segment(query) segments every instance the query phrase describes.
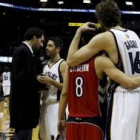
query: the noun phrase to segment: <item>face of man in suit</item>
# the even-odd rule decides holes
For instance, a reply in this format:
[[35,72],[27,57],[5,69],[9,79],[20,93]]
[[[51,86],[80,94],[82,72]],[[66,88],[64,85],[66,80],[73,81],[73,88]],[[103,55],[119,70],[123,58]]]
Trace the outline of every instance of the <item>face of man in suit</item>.
[[38,39],[35,35],[33,39],[33,43],[32,48],[35,53],[36,52],[41,48],[39,47],[43,47],[44,40],[44,36],[43,35],[39,38]]

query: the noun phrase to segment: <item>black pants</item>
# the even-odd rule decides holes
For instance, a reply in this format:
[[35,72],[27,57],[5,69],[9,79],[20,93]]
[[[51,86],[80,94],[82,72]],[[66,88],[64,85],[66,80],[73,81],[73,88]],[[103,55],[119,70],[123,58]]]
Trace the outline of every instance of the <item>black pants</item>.
[[15,129],[14,140],[32,140],[32,129],[28,130],[21,130]]

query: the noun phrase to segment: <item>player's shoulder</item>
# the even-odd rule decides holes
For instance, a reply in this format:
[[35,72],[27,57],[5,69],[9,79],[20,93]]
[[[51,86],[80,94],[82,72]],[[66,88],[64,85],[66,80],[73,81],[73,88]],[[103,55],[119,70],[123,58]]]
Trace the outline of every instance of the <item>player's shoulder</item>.
[[114,38],[112,33],[108,31],[101,33],[93,37],[92,40],[96,41],[98,44],[104,44],[104,45],[109,43],[110,42],[114,40]]
[[61,67],[67,66],[67,64],[65,60],[63,59],[60,64],[60,68]]
[[66,59],[61,58],[58,60],[58,62],[61,66],[62,65],[67,62],[64,60]]
[[66,61],[63,59],[63,61],[61,61],[60,66],[60,71],[64,71],[66,69],[67,65]]
[[106,31],[102,33],[101,33],[95,36],[98,38],[102,38],[104,41],[104,39],[108,39],[108,37],[113,37],[113,35],[110,31]]

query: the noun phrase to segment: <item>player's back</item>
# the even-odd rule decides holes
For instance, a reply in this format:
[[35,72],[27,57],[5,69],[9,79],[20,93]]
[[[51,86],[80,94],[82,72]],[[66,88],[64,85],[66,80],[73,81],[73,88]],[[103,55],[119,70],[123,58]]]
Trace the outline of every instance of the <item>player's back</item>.
[[101,113],[100,112],[99,102],[98,95],[98,79],[95,72],[94,63],[94,59],[92,58],[81,64],[73,68],[69,68],[69,98],[68,102],[69,112],[69,117],[93,117],[100,116]]
[[140,40],[136,33],[130,30],[126,30],[122,31],[122,30],[111,29],[111,31],[114,35],[116,42],[116,46],[118,49],[120,56],[121,59],[118,61],[122,61],[123,67],[124,72],[128,75],[130,76],[135,75],[139,75],[140,73],[140,66],[139,68],[140,61],[139,63],[140,59]]

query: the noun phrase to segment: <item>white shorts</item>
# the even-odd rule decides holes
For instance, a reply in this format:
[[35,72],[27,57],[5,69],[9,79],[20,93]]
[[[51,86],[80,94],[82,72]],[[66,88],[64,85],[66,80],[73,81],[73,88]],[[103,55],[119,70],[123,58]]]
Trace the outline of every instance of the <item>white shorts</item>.
[[10,95],[10,86],[3,86],[3,92],[4,96],[6,96]]
[[41,140],[49,140],[51,139],[50,136],[51,135],[55,137],[56,138],[58,134],[57,127],[58,115],[59,103],[57,102],[58,103],[49,104],[43,103],[41,108],[41,112],[39,125],[40,129],[39,131]]
[[140,140],[140,90],[136,89],[138,90],[127,91],[127,90],[122,91],[118,90],[114,93],[113,104],[112,112],[111,125],[111,140]]

